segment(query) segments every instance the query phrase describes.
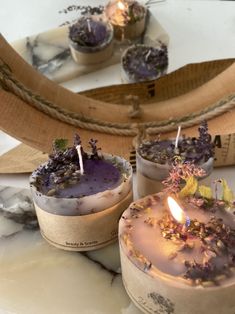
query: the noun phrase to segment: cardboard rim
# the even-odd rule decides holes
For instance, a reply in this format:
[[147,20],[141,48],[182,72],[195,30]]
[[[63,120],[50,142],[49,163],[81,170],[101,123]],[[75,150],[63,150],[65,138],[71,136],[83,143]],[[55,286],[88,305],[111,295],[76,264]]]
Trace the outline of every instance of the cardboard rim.
[[80,216],[66,216],[54,215],[43,210],[35,204],[36,213],[38,218],[41,233],[44,239],[52,245],[65,250],[74,251],[84,251],[95,250],[105,246],[117,240],[118,236],[118,221],[123,212],[133,200],[133,194],[131,189],[128,194],[119,202],[113,206],[105,209],[102,211],[92,214]]

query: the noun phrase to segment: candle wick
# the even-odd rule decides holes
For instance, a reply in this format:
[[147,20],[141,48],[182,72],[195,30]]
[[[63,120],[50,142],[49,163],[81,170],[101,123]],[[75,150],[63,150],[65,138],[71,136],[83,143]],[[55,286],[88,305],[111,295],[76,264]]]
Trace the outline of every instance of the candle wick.
[[175,142],[175,148],[177,149],[178,148],[178,144],[181,130],[181,126],[178,126],[178,130]]
[[90,19],[87,19],[88,31],[91,32],[91,30]]
[[145,58],[146,63],[147,62],[150,55],[151,54],[151,50],[149,50]]
[[84,173],[83,160],[81,152],[81,145],[77,145],[76,148],[78,154],[79,160],[80,172],[82,176]]

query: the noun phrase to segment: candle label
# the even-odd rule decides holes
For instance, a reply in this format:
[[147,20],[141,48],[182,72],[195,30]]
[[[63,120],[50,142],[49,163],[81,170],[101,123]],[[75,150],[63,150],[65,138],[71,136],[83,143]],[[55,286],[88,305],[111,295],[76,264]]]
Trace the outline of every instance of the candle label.
[[174,303],[169,300],[169,298],[165,298],[161,295],[155,292],[151,292],[153,293],[149,293],[147,297],[149,299],[153,302],[154,306],[149,305],[149,301],[141,296],[138,297],[136,301],[142,307],[146,310],[147,310],[151,313],[158,314],[173,314],[174,312]]
[[129,194],[122,200],[113,206],[106,209],[100,212],[81,216],[64,216],[51,214],[45,211],[35,204],[35,207],[42,235],[47,241],[54,245],[63,249],[79,251],[97,249],[106,245],[116,240],[118,233],[118,221],[123,211],[131,203],[133,196],[131,191]]
[[171,299],[167,298],[166,298],[159,294],[155,292],[153,292],[148,294],[148,298],[150,298],[157,307],[158,305],[159,309],[156,313],[163,314],[161,313],[170,314],[174,313],[174,303],[169,300]]

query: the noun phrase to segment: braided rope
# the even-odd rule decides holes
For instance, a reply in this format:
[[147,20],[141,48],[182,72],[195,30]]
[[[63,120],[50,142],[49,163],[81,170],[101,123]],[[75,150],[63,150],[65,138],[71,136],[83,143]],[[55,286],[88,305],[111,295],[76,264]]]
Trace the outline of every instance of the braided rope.
[[53,118],[79,128],[115,135],[124,136],[136,136],[139,132],[140,129],[145,129],[147,134],[151,135],[176,130],[179,124],[183,127],[190,127],[198,124],[203,120],[209,120],[230,110],[235,107],[235,94],[234,94],[222,99],[211,106],[207,107],[200,111],[186,115],[182,117],[173,119],[165,120],[158,122],[157,121],[141,123],[112,123],[92,118],[88,118],[78,113],[71,112],[45,99],[39,95],[33,92],[16,79],[10,69],[9,66],[0,59],[0,87],[12,93],[35,108]]

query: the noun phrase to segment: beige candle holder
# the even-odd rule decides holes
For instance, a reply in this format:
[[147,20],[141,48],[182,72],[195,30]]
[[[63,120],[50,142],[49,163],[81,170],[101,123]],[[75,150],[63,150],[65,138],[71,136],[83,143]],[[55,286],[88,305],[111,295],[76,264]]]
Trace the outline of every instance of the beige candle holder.
[[132,40],[137,38],[141,36],[143,33],[145,29],[146,21],[146,14],[142,19],[134,23],[125,25],[126,26],[121,26],[116,24],[112,24],[114,29],[114,38],[118,40],[128,39]]
[[146,26],[146,22],[147,10],[145,7],[140,5],[144,12],[144,14],[137,20],[133,22],[129,21],[131,22],[126,21],[126,22],[116,20],[115,11],[118,7],[117,6],[118,1],[110,1],[105,8],[105,14],[106,16],[109,20],[113,27],[114,31],[114,38],[118,40],[122,40],[126,39],[131,40],[135,39],[141,36],[144,32]]
[[[137,177],[137,192],[139,197],[143,197],[147,195],[156,193],[162,191],[163,187],[162,181],[168,177],[171,166],[168,164],[161,164],[153,162],[143,158],[136,150],[136,155]],[[207,184],[210,180],[210,175],[213,169],[213,164],[214,160],[215,159],[211,158],[207,161],[199,166],[206,171],[206,176],[202,178],[199,178],[201,184]]]
[[235,314],[235,302],[234,298],[235,288],[235,284],[234,280],[218,287],[192,287],[181,282],[176,277],[164,276],[161,272],[156,272],[154,277],[137,268],[128,257],[121,244],[120,245],[120,253],[122,269],[122,275],[124,286],[130,298],[141,311],[148,314],[162,313],[167,314],[200,314],[204,313],[211,314]]
[[80,216],[66,216],[51,214],[38,207],[35,202],[35,207],[40,227],[40,231],[43,237],[51,244],[61,249],[75,251],[86,251],[98,249],[107,245],[117,240],[118,228],[118,221],[122,213],[128,206],[132,202],[133,198],[132,191],[130,191],[126,197],[115,205],[97,213]]
[[[136,44],[127,48],[123,53],[121,59],[121,78],[124,83],[134,83],[144,81],[148,81],[156,79],[166,74],[168,67],[168,58],[167,47],[161,44],[158,46],[152,47],[147,45],[141,44]],[[164,67],[161,63],[163,62],[162,57],[155,58],[154,64],[149,65],[145,58],[146,58],[146,53],[151,55],[151,51],[157,52],[161,52],[162,55],[164,55]],[[143,71],[143,67],[140,72],[137,67],[144,61],[146,67],[150,66],[151,71],[147,74],[140,73]],[[126,64],[128,59],[134,60],[138,60],[138,63],[134,66],[132,65],[130,70]],[[139,58],[138,54],[135,53],[138,51],[143,55],[145,53],[144,59]],[[159,69],[154,69],[154,67],[157,68]],[[159,68],[158,66],[159,63]]]
[[[217,287],[214,283],[209,281],[204,282],[202,285],[194,286],[181,277],[174,276],[164,273],[152,264],[150,268],[144,261],[144,256],[136,248],[132,247],[131,240],[124,237],[126,222],[129,222],[131,204],[127,210],[123,214],[126,220],[120,218],[119,227],[119,240],[122,276],[124,286],[129,296],[136,306],[143,312],[147,314],[153,314],[157,313],[166,314],[200,314],[204,313],[213,314],[235,314],[235,301],[234,297],[235,289],[235,285],[234,268],[230,268],[231,277],[229,278],[222,274]],[[149,196],[132,203],[143,208],[143,204],[148,202]],[[135,254],[139,254],[139,260],[135,260]],[[160,197],[160,193],[155,195]],[[142,237],[146,236],[144,233]]]
[[70,39],[69,40],[69,46],[71,53],[72,56],[75,62],[81,65],[92,65],[100,63],[106,61],[112,56],[113,52],[113,28],[111,24],[109,23],[105,23],[107,28],[108,35],[105,41],[101,44],[97,46],[91,47],[86,46],[82,46],[75,42]]
[[75,251],[85,251],[97,249],[105,246],[117,240],[118,232],[118,222],[122,213],[129,205],[133,201],[132,186],[132,169],[130,163],[121,157],[104,154],[105,159],[115,161],[118,165],[119,169],[123,171],[123,181],[116,187],[112,189],[79,198],[57,198],[54,196],[48,196],[41,193],[34,185],[37,176],[33,174],[30,179],[31,186],[31,190],[42,236],[51,244],[61,249]]

